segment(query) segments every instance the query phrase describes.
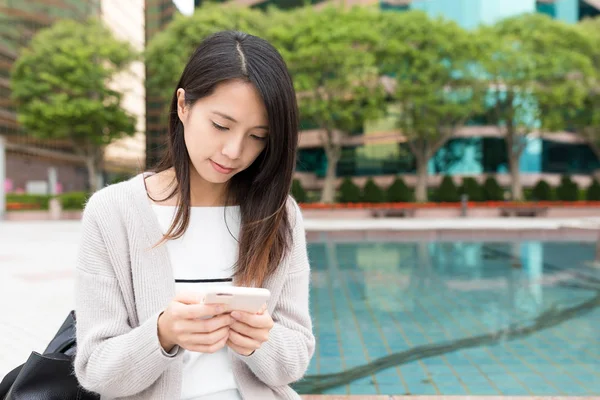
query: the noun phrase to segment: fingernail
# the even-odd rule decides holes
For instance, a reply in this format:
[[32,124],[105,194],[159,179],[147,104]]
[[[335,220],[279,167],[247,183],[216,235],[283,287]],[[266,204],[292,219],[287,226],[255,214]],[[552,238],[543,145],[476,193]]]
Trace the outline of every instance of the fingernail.
[[240,316],[239,312],[234,311],[234,312],[231,313],[231,316],[236,319],[238,319]]
[[216,309],[217,312],[220,313],[224,311],[224,306],[217,306]]

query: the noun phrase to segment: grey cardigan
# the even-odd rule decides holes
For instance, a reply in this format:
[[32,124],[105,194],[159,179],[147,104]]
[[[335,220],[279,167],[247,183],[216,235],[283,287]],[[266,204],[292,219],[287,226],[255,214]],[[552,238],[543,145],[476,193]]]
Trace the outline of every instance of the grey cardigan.
[[[144,175],[140,174],[128,181],[109,186],[95,193],[87,203],[82,220],[82,234],[76,270],[77,353],[75,359],[75,373],[82,387],[100,394],[103,400],[117,398],[171,400],[180,399],[183,349],[176,349],[176,356],[170,356],[163,351],[157,336],[157,318],[175,295],[175,285],[166,246],[151,247],[161,239],[162,234],[145,190]],[[287,205],[293,229],[293,245],[290,254],[284,259],[276,273],[263,284],[273,294],[267,306],[275,322],[268,341],[251,356],[246,357],[229,350],[235,377],[242,397],[246,400],[295,399],[300,398],[288,385],[304,375],[314,351],[315,343],[309,311],[309,267],[302,216],[297,204],[290,198]]]

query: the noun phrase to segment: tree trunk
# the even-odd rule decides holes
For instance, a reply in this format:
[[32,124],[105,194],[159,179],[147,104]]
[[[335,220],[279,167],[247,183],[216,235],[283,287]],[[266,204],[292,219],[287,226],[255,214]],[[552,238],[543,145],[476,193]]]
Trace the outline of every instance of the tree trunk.
[[420,156],[415,156],[417,171],[417,180],[415,190],[415,200],[418,202],[428,202],[428,158]]
[[340,152],[332,149],[333,151],[330,150],[326,151],[327,157],[327,168],[323,188],[321,195],[321,203],[332,203],[335,201],[336,187],[336,174],[337,164],[339,160],[339,155],[335,154]]
[[88,176],[88,181],[90,193],[96,192],[98,188],[97,185],[97,174],[96,161],[95,156],[91,155],[87,155],[85,163],[87,168]]
[[327,159],[327,164],[326,175],[324,180],[323,189],[321,193],[321,203],[331,203],[335,202],[336,186],[337,165],[341,155],[341,138],[336,138],[332,129],[326,128],[321,131],[321,139]]
[[512,149],[508,152],[509,166],[511,178],[511,192],[512,200],[517,201],[523,201],[523,192],[521,183],[520,178],[520,172],[519,168],[520,162],[519,160],[521,152],[516,151]]

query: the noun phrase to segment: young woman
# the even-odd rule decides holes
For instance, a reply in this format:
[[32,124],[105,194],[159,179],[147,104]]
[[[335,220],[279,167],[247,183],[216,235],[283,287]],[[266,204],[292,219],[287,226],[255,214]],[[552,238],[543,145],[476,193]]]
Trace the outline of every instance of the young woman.
[[[298,399],[289,384],[302,378],[316,346],[309,313],[309,267],[303,223],[299,207],[288,195],[294,170],[298,136],[298,110],[292,82],[281,55],[266,41],[244,33],[225,31],[204,39],[185,67],[170,105],[168,153],[156,171],[139,175],[126,182],[108,186],[92,196],[85,208],[76,283],[77,349],[75,373],[82,386],[107,398],[172,400],[176,399],[239,400]],[[214,284],[269,288],[272,295],[261,313],[236,312],[219,305],[200,303],[200,294]]]

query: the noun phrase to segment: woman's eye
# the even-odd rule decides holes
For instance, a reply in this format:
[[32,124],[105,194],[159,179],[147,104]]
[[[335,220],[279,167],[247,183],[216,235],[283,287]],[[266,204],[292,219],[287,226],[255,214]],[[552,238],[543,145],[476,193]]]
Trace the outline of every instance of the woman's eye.
[[229,129],[229,128],[222,126],[214,122],[212,122],[213,126],[217,129],[223,131],[225,131]]
[[253,138],[260,141],[264,141],[268,138],[267,137],[263,137],[255,135],[251,135],[252,137]]

